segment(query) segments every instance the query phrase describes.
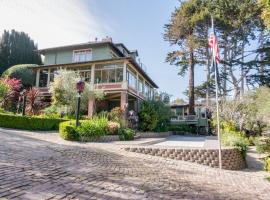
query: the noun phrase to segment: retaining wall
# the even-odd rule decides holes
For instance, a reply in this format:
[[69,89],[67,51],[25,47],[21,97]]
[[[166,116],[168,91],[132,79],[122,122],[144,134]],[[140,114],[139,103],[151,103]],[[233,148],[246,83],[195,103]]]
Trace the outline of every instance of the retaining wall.
[[[206,165],[212,167],[217,167],[219,166],[218,157],[218,149],[171,149],[159,148],[139,147],[128,147],[124,149],[127,151],[139,153],[147,154],[155,156],[159,156],[173,159],[194,162],[200,164]],[[243,157],[243,156],[239,150],[234,148],[225,148],[227,149],[222,149],[222,167],[223,169],[234,170],[238,170],[242,169],[246,167],[246,163]]]

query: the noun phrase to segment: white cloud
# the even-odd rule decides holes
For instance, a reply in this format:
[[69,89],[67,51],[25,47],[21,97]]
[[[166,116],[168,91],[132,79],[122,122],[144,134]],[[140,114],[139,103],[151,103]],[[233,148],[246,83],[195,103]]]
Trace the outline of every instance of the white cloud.
[[14,29],[18,31],[23,31],[29,34],[38,44],[39,48],[43,48],[90,41],[97,37],[99,38],[105,36],[107,32],[112,32],[112,29],[108,26],[103,24],[101,20],[94,15],[93,9],[97,9],[94,4],[91,6],[89,1],[69,0],[0,0],[0,17],[1,21],[0,32],[2,33],[4,29],[9,30]]

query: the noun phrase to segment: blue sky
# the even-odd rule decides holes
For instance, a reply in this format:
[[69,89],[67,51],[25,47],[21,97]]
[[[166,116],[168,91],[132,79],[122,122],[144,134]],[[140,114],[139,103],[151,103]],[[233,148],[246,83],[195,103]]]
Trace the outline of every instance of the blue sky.
[[[29,0],[25,1],[15,0],[11,1],[7,0],[2,0],[0,8],[0,17],[8,20],[1,23],[0,31],[13,28],[17,30],[27,32],[38,44],[40,48],[44,48],[81,42],[87,42],[92,40],[96,37],[100,39],[106,36],[112,37],[114,42],[119,42],[123,43],[130,49],[137,49],[142,62],[147,66],[147,72],[159,86],[161,90],[173,95],[173,99],[179,97],[184,98],[183,91],[187,88],[188,82],[187,76],[183,78],[177,75],[178,71],[176,67],[165,63],[166,54],[171,49],[168,43],[163,40],[163,25],[169,21],[170,15],[174,8],[179,5],[179,0],[55,0]],[[195,74],[195,85],[205,80],[205,74],[203,69],[198,67]]]

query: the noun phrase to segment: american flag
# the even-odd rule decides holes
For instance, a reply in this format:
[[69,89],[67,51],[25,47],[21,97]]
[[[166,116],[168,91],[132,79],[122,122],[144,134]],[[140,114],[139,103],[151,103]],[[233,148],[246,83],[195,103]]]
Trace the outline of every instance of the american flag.
[[211,50],[211,51],[216,63],[219,64],[220,62],[220,58],[218,46],[217,38],[214,33],[211,33],[209,39],[209,47]]

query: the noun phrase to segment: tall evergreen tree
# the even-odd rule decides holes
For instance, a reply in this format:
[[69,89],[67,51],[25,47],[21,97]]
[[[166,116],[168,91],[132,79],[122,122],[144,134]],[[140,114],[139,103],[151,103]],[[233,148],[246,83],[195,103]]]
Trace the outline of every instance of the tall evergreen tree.
[[26,33],[22,32],[18,32],[14,30],[11,30],[11,32],[5,30],[0,39],[0,74],[1,74],[7,69],[11,66],[18,64],[41,64],[41,58],[37,50],[38,50],[37,46],[34,42]]
[[188,70],[189,78],[189,85],[188,89],[189,95],[189,114],[195,114],[194,107],[195,103],[194,92],[194,69],[195,65],[205,64],[207,62],[201,60],[206,60],[205,53],[205,49],[207,49],[207,30],[208,28],[206,19],[209,15],[208,11],[205,6],[206,1],[200,0],[191,0],[187,1],[183,1],[177,9],[172,13],[171,18],[169,23],[165,25],[165,30],[164,39],[172,45],[177,45],[179,49],[170,53],[169,51],[166,61],[173,65],[179,66],[179,75],[184,76]]

